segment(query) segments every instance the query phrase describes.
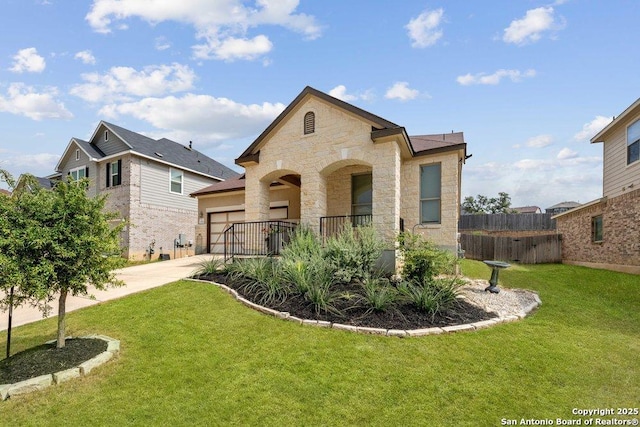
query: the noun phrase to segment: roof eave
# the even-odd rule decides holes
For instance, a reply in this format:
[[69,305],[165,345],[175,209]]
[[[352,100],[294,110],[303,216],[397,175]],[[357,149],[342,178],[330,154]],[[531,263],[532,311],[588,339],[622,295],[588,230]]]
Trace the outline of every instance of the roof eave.
[[415,153],[414,157],[418,157],[436,154],[453,151],[457,151],[462,150],[466,158],[466,149],[467,143],[460,143],[454,145],[434,148],[432,149],[424,150],[416,152]]
[[622,112],[619,116],[615,118],[606,126],[599,132],[595,136],[591,138],[590,143],[599,143],[604,142],[605,136],[609,133],[621,122],[626,119],[629,115],[634,114],[636,110],[640,111],[640,97],[637,100]]

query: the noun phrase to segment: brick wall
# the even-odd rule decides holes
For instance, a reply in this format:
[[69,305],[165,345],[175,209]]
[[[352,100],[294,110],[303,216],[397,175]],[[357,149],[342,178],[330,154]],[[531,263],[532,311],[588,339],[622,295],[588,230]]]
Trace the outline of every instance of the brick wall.
[[[640,190],[636,190],[620,196],[606,199],[600,202],[581,209],[576,210],[557,218],[557,228],[559,233],[563,235],[563,262],[630,272],[640,274]],[[592,242],[591,233],[591,224],[592,218],[601,214],[603,218],[603,241],[599,243]]]

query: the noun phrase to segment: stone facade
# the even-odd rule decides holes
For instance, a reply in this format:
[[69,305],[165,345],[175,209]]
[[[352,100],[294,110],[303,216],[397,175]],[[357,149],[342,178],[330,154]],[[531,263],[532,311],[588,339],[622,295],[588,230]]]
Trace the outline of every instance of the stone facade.
[[[288,174],[299,176],[302,184],[300,192],[301,220],[318,231],[320,218],[326,216],[351,214],[351,175],[363,173],[372,173],[372,206],[374,226],[385,241],[389,250],[394,250],[396,237],[400,229],[400,218],[404,219],[406,228],[410,229],[419,222],[420,165],[438,162],[442,164],[442,186],[441,223],[415,228],[414,231],[422,233],[438,245],[454,250],[457,246],[457,222],[459,210],[461,161],[459,151],[446,151],[414,158],[402,149],[402,135],[395,135],[372,142],[372,123],[319,98],[309,97],[295,107],[259,147],[260,161],[242,164],[246,170],[246,219],[255,221],[268,219],[268,183]],[[315,132],[303,135],[304,115],[312,111],[316,118]]]
[[[556,218],[558,231],[563,237],[562,249],[563,255],[563,263],[574,264],[640,274],[640,189],[619,196],[611,198],[606,198],[582,208],[575,209]],[[593,242],[591,236],[592,218],[602,214],[603,222],[603,242]]]

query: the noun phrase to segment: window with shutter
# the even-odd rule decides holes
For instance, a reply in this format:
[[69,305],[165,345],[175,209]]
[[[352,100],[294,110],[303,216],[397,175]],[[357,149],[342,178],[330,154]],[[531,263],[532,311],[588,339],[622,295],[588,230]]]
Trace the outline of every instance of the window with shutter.
[[120,159],[116,162],[108,163],[106,170],[106,185],[107,187],[120,185],[121,183],[122,175],[121,171],[122,167],[122,160]]
[[304,134],[310,134],[315,132],[315,114],[312,112],[307,112],[304,117]]

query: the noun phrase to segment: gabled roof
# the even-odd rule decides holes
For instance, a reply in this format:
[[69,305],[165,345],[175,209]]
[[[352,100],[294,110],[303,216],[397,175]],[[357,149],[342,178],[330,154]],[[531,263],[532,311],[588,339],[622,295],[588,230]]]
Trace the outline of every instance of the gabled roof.
[[399,136],[407,144],[406,148],[412,157],[420,155],[431,154],[439,152],[463,149],[466,156],[466,146],[462,132],[447,134],[408,136],[404,128],[392,122],[311,87],[307,86],[234,162],[240,164],[247,162],[259,162],[259,149],[264,141],[279,124],[308,96],[314,96],[334,106],[372,123],[371,139],[376,140],[388,137]]
[[[238,176],[238,173],[214,160],[195,149],[188,147],[166,138],[156,140],[107,122],[100,122],[114,133],[126,144],[131,147],[132,152],[143,155],[143,156],[174,165],[224,180]],[[158,156],[159,153],[162,157]]]
[[614,129],[630,115],[640,114],[640,98],[639,98],[628,107],[617,117],[616,117],[590,140],[591,143],[596,143],[603,142]]
[[[238,173],[196,150],[165,138],[156,140],[108,122],[101,121],[91,137],[92,142],[103,125],[121,140],[128,148],[115,154],[133,153],[156,161],[219,179],[224,180],[238,176]],[[78,138],[72,138],[56,168],[59,172],[63,160],[71,145],[76,144],[92,161],[98,161],[115,155],[106,156],[96,145]]]
[[580,206],[581,204],[577,202],[571,201],[566,201],[554,205],[548,208],[547,209],[547,210],[552,209],[566,208],[571,209]]

